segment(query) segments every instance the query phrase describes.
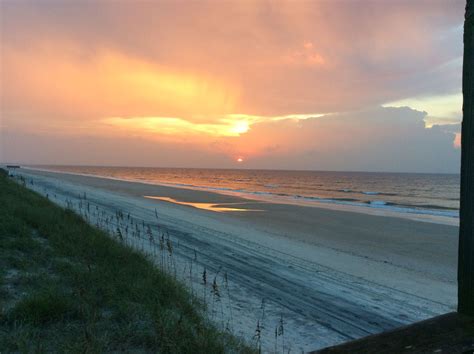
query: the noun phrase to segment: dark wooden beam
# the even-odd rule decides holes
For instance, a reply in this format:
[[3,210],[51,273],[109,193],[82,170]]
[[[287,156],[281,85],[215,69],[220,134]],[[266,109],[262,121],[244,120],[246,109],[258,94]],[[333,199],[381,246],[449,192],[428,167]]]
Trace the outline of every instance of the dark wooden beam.
[[461,151],[461,183],[460,216],[459,252],[458,267],[458,312],[468,315],[474,316],[474,116],[474,32],[474,0],[467,0],[464,27],[464,42],[463,81],[462,85],[463,93],[463,115],[461,139],[462,144]]

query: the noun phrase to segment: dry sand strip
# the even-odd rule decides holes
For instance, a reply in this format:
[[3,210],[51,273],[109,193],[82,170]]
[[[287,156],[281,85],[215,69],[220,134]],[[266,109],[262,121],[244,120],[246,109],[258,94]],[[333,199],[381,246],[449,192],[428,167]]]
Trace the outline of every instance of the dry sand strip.
[[[291,347],[292,351],[311,350],[392,328],[450,311],[455,307],[456,291],[455,274],[457,238],[457,227],[385,217],[307,207],[274,205],[254,202],[240,198],[212,193],[85,176],[19,169],[20,174],[33,183],[27,185],[63,206],[67,200],[77,202],[86,192],[88,203],[112,214],[119,210],[131,214],[134,218],[167,231],[175,244],[175,254],[182,268],[194,263],[196,277],[190,277],[191,287],[199,294],[199,271],[206,268],[210,277],[218,273],[228,272],[230,302],[225,307],[221,305],[222,316],[212,316],[216,322],[230,322],[230,329],[248,339],[253,339],[257,322],[263,325],[261,340],[266,351]],[[265,211],[256,213],[250,212],[218,213],[143,197],[151,195],[176,199],[185,202],[220,203],[240,203],[238,208],[261,209]],[[274,336],[282,318],[284,323],[284,336]],[[155,216],[155,207],[158,213],[158,222]]]

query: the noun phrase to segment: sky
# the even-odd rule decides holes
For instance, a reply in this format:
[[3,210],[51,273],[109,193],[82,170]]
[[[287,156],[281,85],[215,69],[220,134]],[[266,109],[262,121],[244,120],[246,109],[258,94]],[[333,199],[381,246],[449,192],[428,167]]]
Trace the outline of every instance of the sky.
[[464,0],[320,1],[260,1],[256,0],[222,1],[162,1],[0,0],[0,100],[0,162],[40,164],[240,168],[458,173],[459,169],[460,147],[462,44]]

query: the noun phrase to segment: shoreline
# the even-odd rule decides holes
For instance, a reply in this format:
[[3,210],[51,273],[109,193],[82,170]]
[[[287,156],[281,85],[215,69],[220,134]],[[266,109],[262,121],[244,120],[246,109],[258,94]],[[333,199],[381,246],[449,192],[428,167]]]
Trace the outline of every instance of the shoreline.
[[[154,213],[157,209],[159,227],[165,227],[177,243],[181,259],[192,259],[197,255],[199,266],[207,268],[210,274],[225,269],[230,275],[229,280],[233,293],[234,332],[250,339],[254,333],[257,320],[256,315],[265,298],[267,319],[271,322],[264,345],[272,349],[272,327],[284,315],[289,342],[306,351],[388,329],[450,311],[456,307],[457,227],[399,218],[312,207],[251,201],[234,196],[103,178],[33,170],[19,170],[15,173],[35,182],[28,186],[62,205],[68,200],[77,202],[85,192],[90,202],[113,212],[124,210],[146,222],[156,222]],[[263,209],[263,212],[242,212],[218,213],[163,201],[146,199],[146,195],[171,198],[186,202],[199,202],[223,205],[230,203],[244,209]]]
[[381,204],[376,201],[368,203],[356,202],[351,202],[334,199],[326,198],[298,196],[282,196],[265,192],[257,192],[233,190],[228,188],[220,188],[205,186],[194,186],[185,184],[150,181],[134,179],[121,178],[91,174],[40,168],[27,166],[22,169],[37,171],[48,172],[109,179],[117,181],[140,183],[149,185],[205,192],[237,197],[249,201],[255,201],[278,204],[304,206],[339,211],[345,211],[370,215],[394,217],[411,220],[446,225],[459,226],[459,217],[455,211],[446,210],[416,209],[412,207],[391,205],[390,203]]

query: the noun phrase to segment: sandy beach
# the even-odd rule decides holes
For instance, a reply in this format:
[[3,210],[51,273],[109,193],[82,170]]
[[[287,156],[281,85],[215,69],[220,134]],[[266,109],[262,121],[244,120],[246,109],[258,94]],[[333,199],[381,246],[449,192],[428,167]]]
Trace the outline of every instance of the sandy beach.
[[[294,351],[308,351],[378,332],[454,310],[456,305],[457,226],[411,220],[391,216],[371,215],[353,211],[273,203],[202,191],[93,177],[28,169],[20,169],[14,173],[25,177],[28,186],[61,205],[68,203],[75,205],[86,195],[91,207],[113,214],[119,210],[138,221],[165,229],[173,241],[181,273],[189,269],[192,289],[197,293],[200,282],[199,272],[205,268],[210,278],[228,273],[228,303],[212,306],[213,320],[248,340],[253,340],[257,323],[263,325],[261,340],[265,351],[271,351],[285,341],[284,345]],[[275,339],[275,330],[284,321],[284,338]],[[190,203],[212,204],[209,211],[189,204]],[[211,211],[215,207],[231,208],[231,211]],[[187,264],[194,264],[195,270],[187,268]]]

